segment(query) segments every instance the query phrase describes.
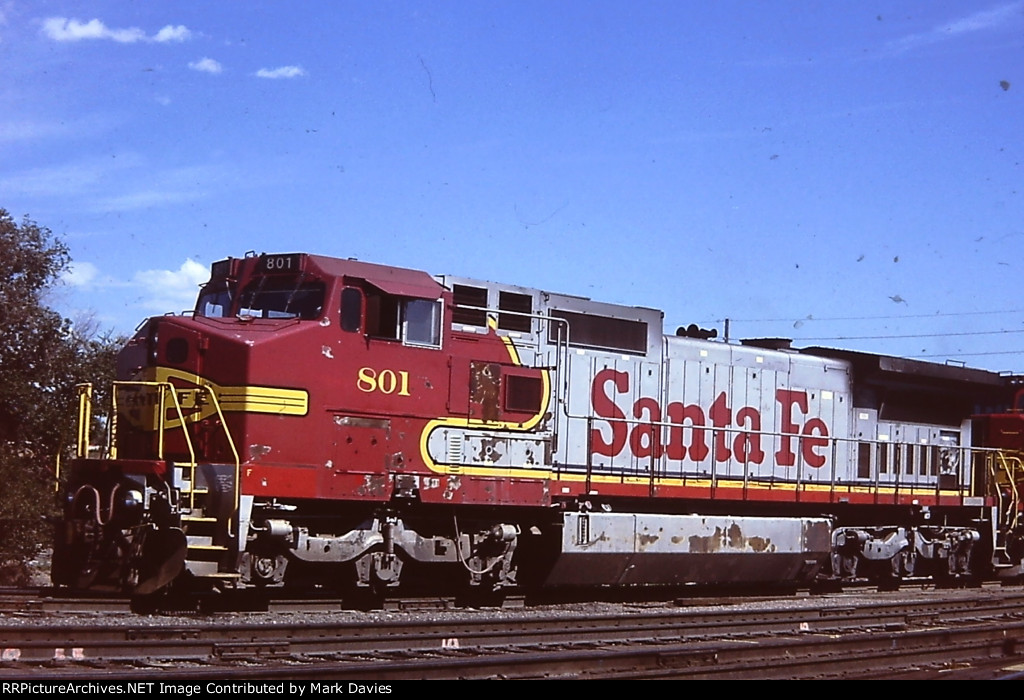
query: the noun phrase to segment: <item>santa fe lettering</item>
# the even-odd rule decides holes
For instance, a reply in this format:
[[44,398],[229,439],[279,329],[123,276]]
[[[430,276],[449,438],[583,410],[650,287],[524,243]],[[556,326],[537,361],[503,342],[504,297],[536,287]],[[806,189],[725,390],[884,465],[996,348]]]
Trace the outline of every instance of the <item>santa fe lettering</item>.
[[[725,462],[733,458],[740,462],[762,464],[766,456],[762,443],[762,416],[756,408],[747,406],[733,412],[726,392],[719,393],[706,412],[700,405],[670,402],[664,412],[656,398],[640,397],[633,404],[630,417],[643,423],[627,422],[626,412],[615,402],[614,394],[628,394],[630,389],[629,373],[607,368],[596,373],[592,386],[591,397],[594,414],[609,421],[610,441],[599,426],[591,430],[592,454],[614,457],[627,447],[635,457],[649,457],[702,462],[713,451],[715,461]],[[778,466],[795,466],[797,457],[793,444],[794,438],[798,439],[800,456],[806,465],[820,469],[826,462],[826,456],[816,451],[828,446],[829,426],[819,417],[809,417],[801,424],[797,421],[809,412],[807,391],[777,388],[774,396],[780,408],[779,445],[774,457]],[[707,429],[716,429],[713,447],[708,445]],[[655,424],[669,423],[667,433]]]

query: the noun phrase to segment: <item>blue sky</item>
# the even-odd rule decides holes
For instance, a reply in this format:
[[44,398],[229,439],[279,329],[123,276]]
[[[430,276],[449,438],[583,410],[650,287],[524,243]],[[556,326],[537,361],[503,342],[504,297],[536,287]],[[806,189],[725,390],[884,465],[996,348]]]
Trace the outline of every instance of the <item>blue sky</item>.
[[49,227],[69,244],[76,267],[50,301],[69,317],[127,334],[147,315],[188,309],[212,261],[247,252],[310,252],[505,282],[666,311],[666,330],[691,323],[721,328],[729,317],[732,337],[791,336],[798,345],[830,345],[1024,373],[1024,0],[981,2],[532,1],[151,3],[0,0],[0,207]]

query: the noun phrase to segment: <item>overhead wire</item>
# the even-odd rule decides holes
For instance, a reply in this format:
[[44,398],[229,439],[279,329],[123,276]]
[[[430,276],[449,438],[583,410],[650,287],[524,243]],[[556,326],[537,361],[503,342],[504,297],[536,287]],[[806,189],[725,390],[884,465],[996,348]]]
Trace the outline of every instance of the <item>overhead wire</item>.
[[[947,312],[928,314],[885,315],[879,316],[818,317],[811,315],[796,317],[753,319],[719,319],[713,322],[704,322],[704,324],[729,322],[750,324],[767,323],[778,323],[797,324],[822,322],[879,321],[896,321],[914,319],[930,319],[944,317],[967,317],[976,316],[1024,314],[1024,309],[1011,309],[964,312]],[[965,331],[906,334],[850,335],[791,337],[793,343],[811,343],[839,341],[888,340],[1012,335],[1024,333],[1024,329],[1003,329],[988,331]],[[947,358],[953,355],[957,357],[974,357],[1024,354],[1024,349],[970,352],[906,354],[907,357],[918,359]]]
[[914,338],[952,337],[963,336],[971,336],[994,335],[1024,333],[1024,329],[1017,330],[980,331],[970,332],[931,333],[921,334],[903,334],[860,336],[834,336],[826,337],[822,336],[793,338],[794,341],[814,341],[847,340],[901,339]]
[[812,315],[800,316],[792,316],[781,318],[748,319],[730,318],[722,318],[711,321],[704,321],[703,324],[720,323],[726,321],[744,323],[772,323],[802,321],[816,321],[821,322],[842,321],[877,320],[896,320],[922,318],[955,317],[1001,314],[1024,314],[1024,309],[1018,310],[995,310],[964,312],[938,312],[931,314],[915,314],[867,316],[833,317],[817,317]]

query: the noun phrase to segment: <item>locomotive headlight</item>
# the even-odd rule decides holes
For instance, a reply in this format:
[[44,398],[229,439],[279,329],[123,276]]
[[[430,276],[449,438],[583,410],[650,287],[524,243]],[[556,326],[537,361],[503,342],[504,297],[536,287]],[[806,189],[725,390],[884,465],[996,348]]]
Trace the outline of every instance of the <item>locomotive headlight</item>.
[[158,358],[159,338],[158,324],[152,320],[149,323],[146,343],[148,359],[149,366],[156,366]]
[[115,517],[122,526],[134,525],[141,521],[144,505],[144,497],[142,492],[136,489],[127,489],[118,493],[119,499],[115,505]]
[[123,506],[128,509],[134,509],[141,508],[144,502],[142,492],[132,489],[127,491],[123,497],[122,502]]

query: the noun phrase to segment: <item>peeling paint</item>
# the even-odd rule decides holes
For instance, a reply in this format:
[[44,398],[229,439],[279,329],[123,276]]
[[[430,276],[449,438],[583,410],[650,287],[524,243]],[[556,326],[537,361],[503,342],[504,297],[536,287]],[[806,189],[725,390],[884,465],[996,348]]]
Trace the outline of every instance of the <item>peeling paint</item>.
[[386,497],[390,495],[390,490],[391,482],[387,474],[363,474],[363,483],[357,490],[357,494],[378,497]]
[[470,373],[471,403],[479,405],[480,417],[486,421],[497,421],[500,417],[499,403],[501,367],[495,363],[471,362]]
[[660,536],[652,533],[639,533],[637,536],[637,541],[638,545],[641,550],[647,546],[655,543],[660,540]]
[[446,478],[447,484],[442,496],[446,500],[452,500],[456,491],[458,491],[461,487],[461,481],[460,477],[451,475]]
[[546,412],[541,419],[538,425],[538,429],[541,431],[545,431],[549,430],[548,424],[551,420],[554,415],[550,412]]
[[728,528],[728,548],[741,550],[746,548],[746,540],[741,529],[738,524],[734,523]]
[[249,451],[251,460],[256,461],[270,453],[272,450],[271,446],[259,444],[251,444],[249,447]]
[[707,554],[719,552],[722,548],[724,541],[724,533],[722,529],[716,526],[714,534],[706,536],[694,535],[689,537],[689,552],[694,553]]
[[328,327],[331,325],[331,321],[329,316],[325,315],[320,321],[319,324],[323,327]]
[[322,353],[326,358],[330,359],[334,358],[332,349],[328,346],[324,345],[326,346],[322,346]]
[[481,450],[480,458],[486,463],[491,463],[500,461],[504,455],[507,447],[507,441],[499,438],[487,438],[480,441],[479,445]]
[[332,469],[333,467],[333,461],[329,459],[328,459],[324,466],[328,469]]
[[339,426],[348,426],[362,428],[368,428],[384,430],[390,432],[391,423],[390,419],[375,419],[353,416],[334,414],[333,419],[334,423]]

